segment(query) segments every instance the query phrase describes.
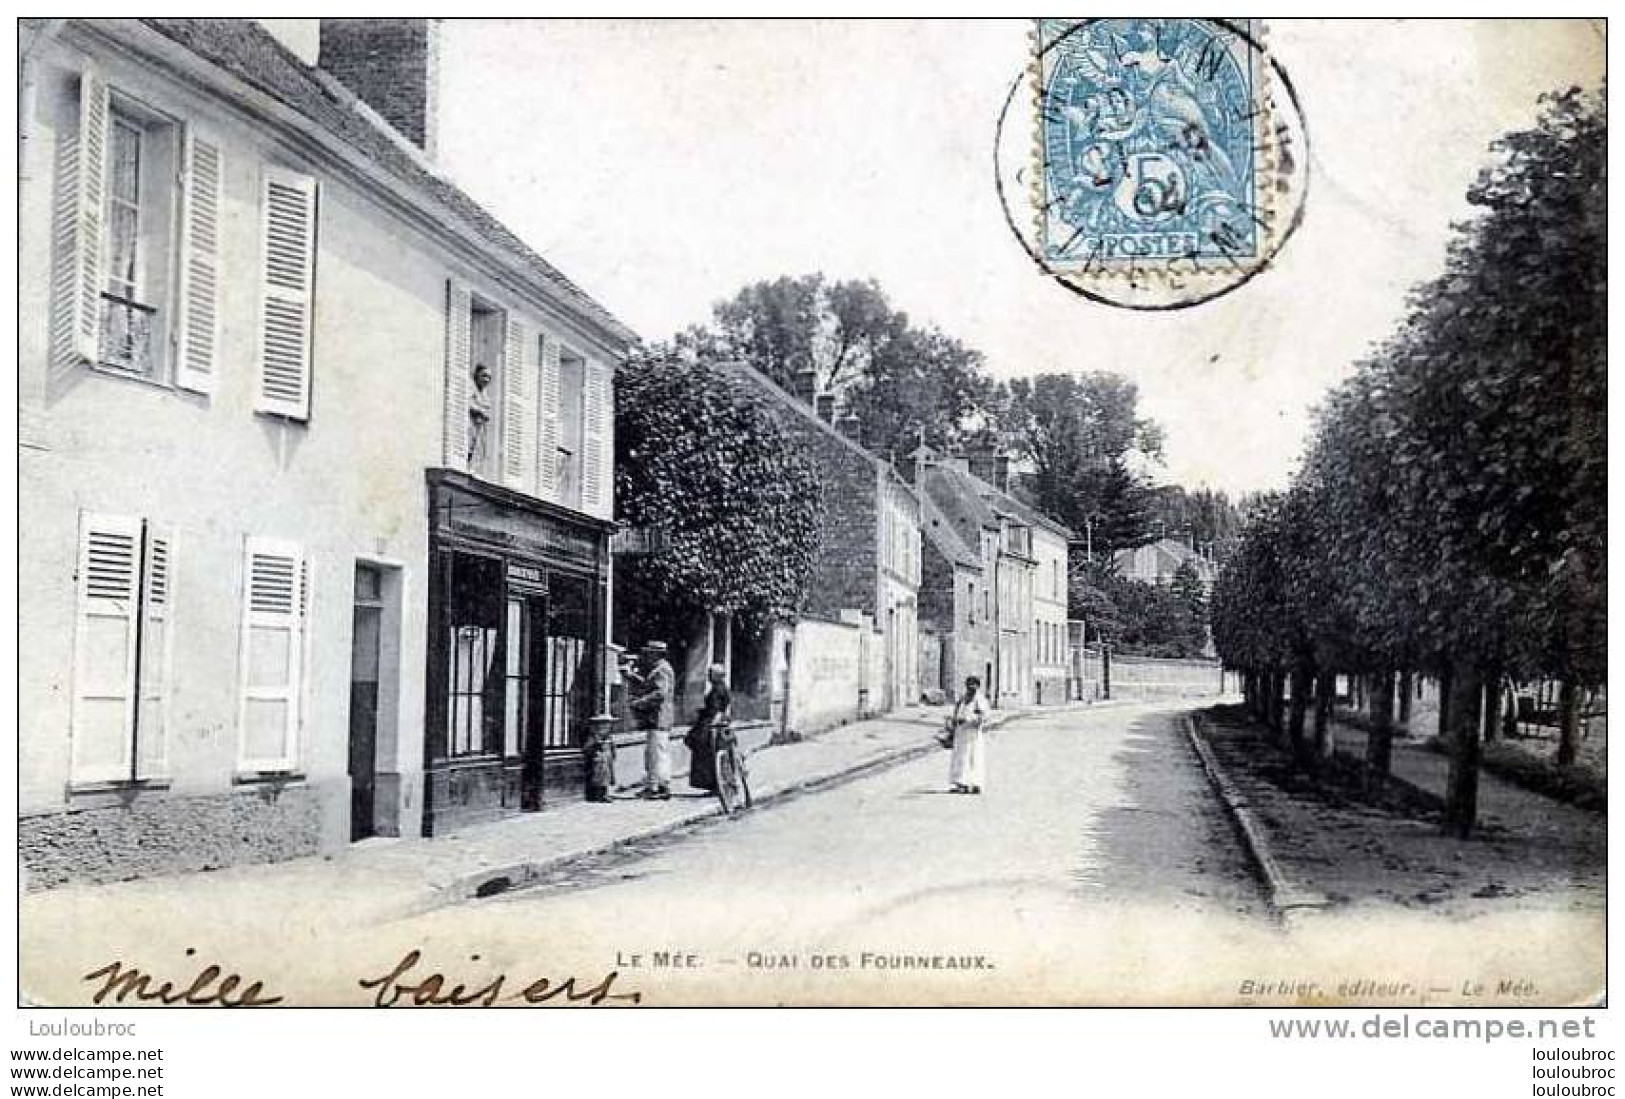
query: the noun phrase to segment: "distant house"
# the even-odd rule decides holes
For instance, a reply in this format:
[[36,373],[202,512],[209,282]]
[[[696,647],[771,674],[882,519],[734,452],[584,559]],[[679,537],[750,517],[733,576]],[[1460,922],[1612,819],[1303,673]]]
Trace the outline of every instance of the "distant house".
[[1165,586],[1171,582],[1175,573],[1184,562],[1191,562],[1205,591],[1210,592],[1217,575],[1217,565],[1184,543],[1171,538],[1164,538],[1140,547],[1118,551],[1114,557],[1120,576],[1156,586]]
[[[964,565],[956,570],[954,593],[961,602],[955,613],[956,680],[973,673],[980,675],[990,696],[1000,705],[1061,702],[1066,695],[1066,553],[1070,531],[991,483],[989,476],[1008,483],[1007,462],[963,457],[940,458],[923,449],[915,453],[905,468],[932,509],[925,512],[928,540],[932,532],[933,515],[953,538],[938,538],[938,556],[968,558],[973,547],[981,565],[978,571]],[[971,623],[992,623],[991,636],[984,638]],[[933,576],[940,593],[943,571]]]
[[920,597],[920,626],[935,642],[936,668],[921,667],[922,684],[956,695],[968,675],[984,678],[990,692],[995,655],[995,620],[991,611],[991,562],[985,558],[982,534],[970,539],[925,490],[919,492],[922,522],[922,573]]

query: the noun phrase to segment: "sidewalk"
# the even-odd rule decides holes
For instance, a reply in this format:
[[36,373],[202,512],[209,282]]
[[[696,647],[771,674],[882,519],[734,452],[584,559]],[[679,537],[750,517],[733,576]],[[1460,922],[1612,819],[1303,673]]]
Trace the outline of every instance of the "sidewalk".
[[[1438,826],[1449,761],[1410,738],[1395,740],[1391,773],[1396,780],[1376,795],[1365,790],[1352,768],[1314,780],[1293,765],[1288,749],[1242,715],[1239,707],[1223,707],[1200,714],[1200,736],[1217,768],[1219,784],[1245,809],[1242,827],[1284,914],[1313,917],[1313,911],[1344,907],[1424,910],[1458,919],[1503,912],[1602,911],[1606,873],[1606,818],[1520,788],[1486,772],[1480,775],[1480,823],[1473,838],[1464,841],[1443,834]],[[1334,723],[1339,756],[1363,759],[1366,734],[1350,726]]]
[[[130,908],[244,913],[275,928],[373,925],[532,883],[577,861],[722,815],[714,796],[679,785],[671,801],[649,801],[621,792],[609,803],[569,802],[540,811],[434,838],[373,839],[332,854],[267,864],[101,885],[70,886],[24,894],[21,900],[22,922],[47,921],[93,903],[114,911]],[[831,785],[941,749],[936,740],[948,707],[917,707],[830,730],[801,742],[760,748],[747,757],[755,806]],[[990,723],[995,726],[1037,710],[996,712]]]
[[[1565,841],[1590,837],[1600,846],[1605,832],[1605,817],[1522,787],[1481,768],[1479,777],[1478,816],[1480,827],[1509,830],[1525,836],[1544,837]],[[1441,800],[1445,798],[1450,760],[1447,756],[1427,747],[1423,736],[1395,737],[1390,768],[1391,776]],[[1337,753],[1358,763],[1364,760],[1368,735],[1363,729],[1334,721]]]

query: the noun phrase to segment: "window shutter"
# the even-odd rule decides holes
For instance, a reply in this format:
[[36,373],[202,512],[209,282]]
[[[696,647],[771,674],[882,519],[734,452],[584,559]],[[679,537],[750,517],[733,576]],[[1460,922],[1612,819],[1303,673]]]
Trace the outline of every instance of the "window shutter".
[[169,724],[173,626],[174,535],[171,529],[151,523],[147,525],[143,583],[145,619],[142,625],[136,745],[136,773],[139,778],[161,777],[167,774],[167,733]]
[[78,576],[79,600],[76,636],[70,769],[73,782],[119,781],[130,778],[135,697],[136,653],[135,643],[141,528],[139,519],[88,514],[81,517]]
[[503,373],[503,453],[505,477],[509,486],[522,491],[532,491],[531,474],[535,467],[536,423],[531,392],[531,364],[525,350],[529,342],[525,326],[510,315],[506,326]]
[[222,171],[221,152],[217,143],[189,129],[186,135],[183,165],[184,197],[180,275],[178,349],[175,381],[179,387],[206,394],[214,391],[218,338],[219,225],[221,210]]
[[299,420],[308,419],[311,377],[314,265],[316,225],[316,181],[309,177],[270,168],[264,178],[262,200],[262,247],[263,261],[259,342],[260,381],[255,410]]
[[307,608],[308,571],[302,549],[296,544],[271,539],[249,538],[246,546],[243,587],[244,597],[241,668],[240,767],[244,772],[291,771],[295,767],[302,695],[304,625]]
[[557,455],[560,438],[559,418],[561,409],[560,346],[556,339],[545,336],[540,340],[539,389],[539,434],[537,467],[538,495],[551,501],[558,502],[558,482]]
[[596,362],[588,362],[584,374],[583,418],[582,511],[605,520],[611,518],[613,461],[613,405],[611,368]]
[[103,234],[110,96],[105,82],[95,70],[86,70],[80,77],[78,129],[65,149],[58,179],[56,223],[54,228],[52,347],[54,360],[65,368],[95,361],[99,353],[101,293],[103,289]]
[[443,434],[444,445],[443,462],[447,468],[466,469],[468,465],[469,427],[468,414],[471,382],[471,318],[472,302],[470,289],[448,279]]

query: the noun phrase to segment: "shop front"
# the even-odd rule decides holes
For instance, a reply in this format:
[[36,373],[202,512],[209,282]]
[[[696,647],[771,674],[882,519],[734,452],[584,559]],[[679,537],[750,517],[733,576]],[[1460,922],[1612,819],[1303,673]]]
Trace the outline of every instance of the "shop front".
[[429,471],[430,526],[429,629],[425,750],[425,835],[438,834],[585,796],[583,748],[590,717],[601,709],[603,626],[609,571],[608,524],[451,470]]

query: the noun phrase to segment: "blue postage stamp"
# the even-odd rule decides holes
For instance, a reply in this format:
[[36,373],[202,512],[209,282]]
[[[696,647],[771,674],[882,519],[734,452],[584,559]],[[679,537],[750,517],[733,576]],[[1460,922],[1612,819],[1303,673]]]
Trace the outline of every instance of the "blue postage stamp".
[[1260,95],[1260,53],[1245,21],[1186,18],[1039,20],[1040,65],[1038,70],[1039,244],[1042,261],[1060,271],[1184,260],[1192,265],[1258,262],[1266,248],[1267,211],[1260,211],[1261,156],[1270,135],[1265,98]]

